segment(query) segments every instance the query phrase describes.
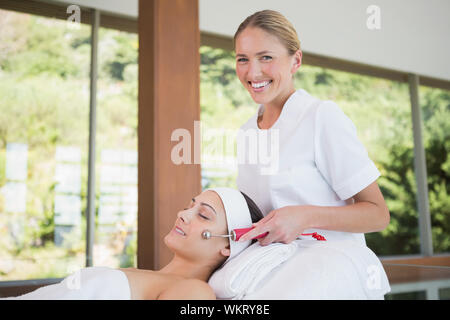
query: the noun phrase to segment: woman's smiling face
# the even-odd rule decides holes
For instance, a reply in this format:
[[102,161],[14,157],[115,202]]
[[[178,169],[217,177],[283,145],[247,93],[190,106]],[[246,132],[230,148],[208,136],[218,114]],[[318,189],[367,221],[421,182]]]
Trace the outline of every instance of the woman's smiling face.
[[296,70],[300,67],[301,61],[301,53],[300,49],[295,55],[289,55],[287,48],[283,45],[277,37],[257,27],[247,27],[238,36],[235,43],[236,59],[236,72],[238,77],[243,85],[249,92],[255,102],[260,104],[275,103],[287,98],[294,91],[292,77]]
[[[213,237],[208,240],[202,239],[202,232],[208,230],[213,234],[227,234],[228,231],[224,207],[220,198],[214,191],[205,191],[192,199],[186,208],[178,212],[174,226],[170,232],[165,236],[164,240],[167,246],[177,254],[184,257],[185,259],[199,261],[197,260],[216,262],[224,259],[226,255],[220,252],[229,245],[229,238]],[[226,249],[224,252],[229,253]]]

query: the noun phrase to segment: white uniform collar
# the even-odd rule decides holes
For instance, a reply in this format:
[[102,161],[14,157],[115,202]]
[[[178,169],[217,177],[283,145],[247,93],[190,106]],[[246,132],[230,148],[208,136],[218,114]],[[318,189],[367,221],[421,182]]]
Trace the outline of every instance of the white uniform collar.
[[[277,127],[281,124],[287,120],[287,121],[295,119],[297,114],[301,111],[299,105],[300,100],[304,90],[303,89],[299,89],[292,94],[285,103],[278,118],[271,128]],[[256,126],[258,129],[258,119],[264,112],[264,105],[259,105],[259,106],[255,121]]]

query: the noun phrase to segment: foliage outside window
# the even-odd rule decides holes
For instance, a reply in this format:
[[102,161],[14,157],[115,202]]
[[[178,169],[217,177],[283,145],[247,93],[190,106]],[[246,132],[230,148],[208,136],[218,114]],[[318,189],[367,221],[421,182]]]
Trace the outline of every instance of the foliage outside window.
[[432,231],[433,253],[439,253],[448,252],[450,247],[450,198],[448,194],[450,187],[450,92],[445,90],[420,86],[420,102],[423,124],[423,139],[427,168],[428,192]]
[[[0,10],[0,280],[19,280],[62,277],[85,266],[87,172],[89,121],[89,87],[91,36],[91,26],[81,24],[78,28],[69,27],[65,21]],[[121,267],[136,266],[137,161],[137,35],[100,28],[99,37],[99,76],[97,93],[96,234],[94,248],[94,265]]]

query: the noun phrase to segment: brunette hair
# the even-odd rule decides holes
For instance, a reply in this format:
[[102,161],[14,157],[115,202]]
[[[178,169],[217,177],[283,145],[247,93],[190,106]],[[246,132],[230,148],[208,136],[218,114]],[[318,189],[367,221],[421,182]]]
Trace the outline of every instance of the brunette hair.
[[[260,209],[259,208],[252,199],[245,194],[246,193],[241,192],[241,193],[244,197],[246,201],[250,212],[252,223],[255,223],[262,219],[264,216]],[[253,241],[252,239],[252,244],[257,241],[255,238]]]

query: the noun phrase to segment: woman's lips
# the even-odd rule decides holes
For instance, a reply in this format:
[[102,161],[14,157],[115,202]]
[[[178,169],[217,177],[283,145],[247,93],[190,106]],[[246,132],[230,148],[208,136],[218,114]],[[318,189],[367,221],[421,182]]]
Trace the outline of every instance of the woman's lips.
[[186,234],[180,227],[176,226],[175,227],[174,229],[173,229],[175,233],[176,233],[182,236],[186,236]]
[[273,81],[271,80],[266,80],[262,81],[258,81],[256,82],[248,81],[248,82],[253,92],[261,92],[267,89]]

